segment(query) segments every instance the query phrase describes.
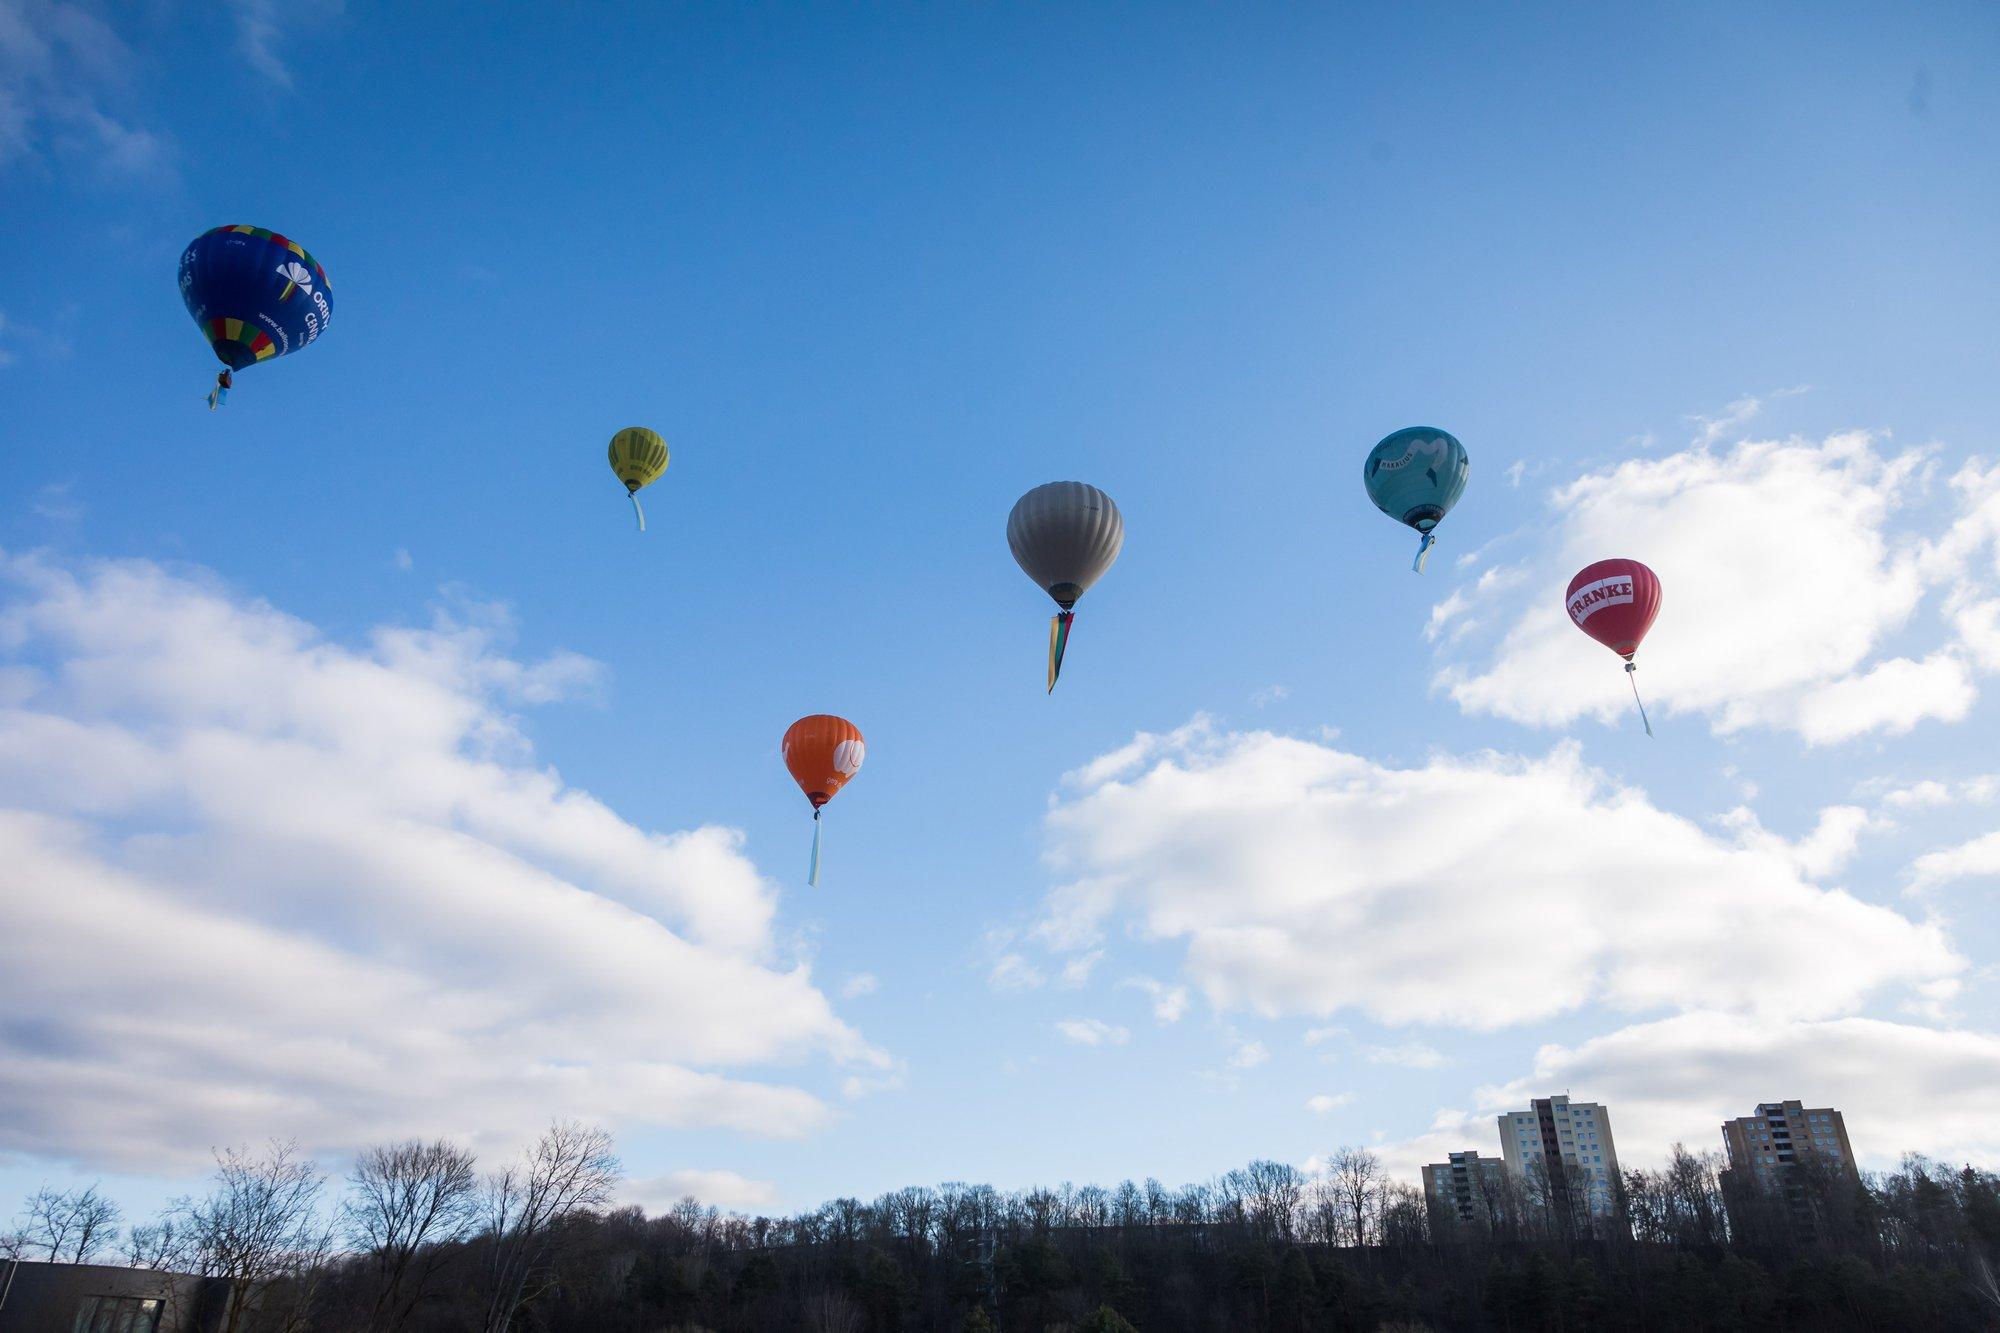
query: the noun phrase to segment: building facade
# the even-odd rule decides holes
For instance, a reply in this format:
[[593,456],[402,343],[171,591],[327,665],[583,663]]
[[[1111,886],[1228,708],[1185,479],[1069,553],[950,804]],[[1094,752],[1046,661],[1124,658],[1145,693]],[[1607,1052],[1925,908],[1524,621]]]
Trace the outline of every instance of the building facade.
[[1424,1195],[1433,1212],[1465,1224],[1486,1225],[1491,1222],[1493,1202],[1503,1187],[1506,1167],[1502,1159],[1481,1156],[1476,1150],[1449,1153],[1446,1163],[1424,1165],[1422,1169]]
[[1533,1100],[1528,1110],[1503,1113],[1498,1119],[1503,1158],[1509,1172],[1523,1181],[1544,1182],[1551,1195],[1558,1200],[1573,1198],[1584,1204],[1594,1216],[1613,1212],[1619,1170],[1609,1111],[1598,1103],[1572,1102],[1566,1094]]
[[1770,1183],[1779,1179],[1778,1173],[1810,1157],[1821,1162],[1829,1160],[1851,1173],[1858,1172],[1841,1112],[1832,1108],[1808,1108],[1797,1100],[1759,1105],[1755,1114],[1724,1122],[1722,1129],[1730,1170],[1743,1172],[1756,1183]]
[[228,1280],[105,1265],[20,1261],[0,1261],[0,1333],[213,1333],[224,1321],[230,1288]]

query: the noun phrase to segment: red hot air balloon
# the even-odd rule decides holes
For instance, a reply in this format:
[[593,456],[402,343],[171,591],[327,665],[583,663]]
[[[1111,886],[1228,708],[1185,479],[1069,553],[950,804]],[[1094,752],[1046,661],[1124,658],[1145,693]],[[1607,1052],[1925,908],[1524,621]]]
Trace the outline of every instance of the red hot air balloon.
[[812,715],[799,719],[785,733],[781,748],[788,769],[814,808],[815,831],[808,883],[817,886],[820,855],[820,811],[860,769],[865,756],[865,742],[859,729],[851,722],[833,715]]
[[[1663,599],[1659,578],[1643,563],[1623,557],[1596,561],[1578,572],[1571,580],[1564,598],[1569,616],[1578,628],[1625,659],[1627,673],[1637,672],[1634,656],[1657,616]],[[1633,677],[1632,684],[1648,737],[1652,733]]]

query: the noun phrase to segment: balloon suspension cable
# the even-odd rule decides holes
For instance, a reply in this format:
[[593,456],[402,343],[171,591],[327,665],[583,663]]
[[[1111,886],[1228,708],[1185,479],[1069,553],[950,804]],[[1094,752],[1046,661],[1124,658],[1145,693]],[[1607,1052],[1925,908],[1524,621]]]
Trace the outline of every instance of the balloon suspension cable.
[[1051,694],[1058,679],[1074,615],[1074,611],[1061,611],[1052,618],[1050,630],[1048,667],[1047,672],[1047,689]]
[[820,810],[815,808],[813,816],[815,825],[814,830],[807,884],[812,887],[817,887],[819,878],[821,851],[821,831]]
[[1638,705],[1647,736],[1653,735],[1645,709],[1636,684],[1636,664],[1628,661],[1625,666],[1632,688],[1636,704]]
[[1419,551],[1412,565],[1413,572],[1423,574],[1428,553],[1437,540],[1434,531],[1424,531],[1422,535]]
[[646,531],[645,517],[638,498],[637,489],[628,491],[628,495],[635,513],[638,530],[642,532]]

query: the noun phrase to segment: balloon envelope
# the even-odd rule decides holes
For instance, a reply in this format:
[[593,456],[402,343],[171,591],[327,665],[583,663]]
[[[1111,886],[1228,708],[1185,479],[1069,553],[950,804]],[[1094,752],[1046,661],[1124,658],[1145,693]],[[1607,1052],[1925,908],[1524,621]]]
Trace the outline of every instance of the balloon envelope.
[[1574,575],[1565,594],[1566,607],[1574,625],[1629,661],[1654,622],[1662,605],[1662,588],[1658,577],[1644,563],[1624,557],[1595,561]]
[[1464,492],[1470,463],[1463,445],[1448,432],[1428,427],[1410,427],[1392,433],[1374,447],[1364,464],[1364,484],[1371,499],[1387,516],[1427,534],[1448,512]]
[[664,474],[669,464],[669,448],[659,433],[643,427],[629,427],[619,431],[612,437],[609,447],[609,462],[615,473],[630,493],[650,484]]
[[300,244],[279,234],[247,225],[230,225],[206,231],[187,246],[180,260],[179,283],[185,305],[222,363],[233,371],[297,351],[316,340],[331,323],[331,295],[325,271]]
[[1011,552],[1022,570],[1067,611],[1112,565],[1121,551],[1124,532],[1121,513],[1110,497],[1097,488],[1080,482],[1064,481],[1040,485],[1019,498],[1008,517],[1007,538]]
[[815,809],[825,806],[859,770],[865,757],[865,742],[859,729],[852,723],[834,715],[811,715],[798,720],[785,732],[781,750],[788,769]]

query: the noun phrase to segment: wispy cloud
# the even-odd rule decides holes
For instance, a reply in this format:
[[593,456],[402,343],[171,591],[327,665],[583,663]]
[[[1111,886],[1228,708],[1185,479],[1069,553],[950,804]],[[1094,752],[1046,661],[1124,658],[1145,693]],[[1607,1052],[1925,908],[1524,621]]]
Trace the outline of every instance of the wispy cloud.
[[24,162],[57,160],[113,176],[165,172],[169,157],[162,139],[137,121],[131,104],[138,66],[131,47],[107,22],[86,6],[59,0],[0,0],[0,174]]
[[1361,1047],[1362,1056],[1370,1063],[1413,1069],[1436,1069],[1449,1063],[1443,1054],[1425,1043],[1412,1041],[1393,1045],[1365,1045]]
[[273,84],[286,89],[293,85],[293,72],[286,59],[293,53],[285,49],[288,40],[295,48],[300,34],[339,18],[344,9],[343,0],[228,0],[236,32],[236,50],[253,70]]
[[1107,1045],[1123,1045],[1131,1038],[1129,1029],[1094,1018],[1072,1018],[1058,1021],[1055,1025],[1057,1031],[1068,1040],[1077,1044],[1092,1047]]

